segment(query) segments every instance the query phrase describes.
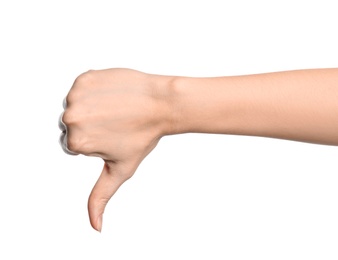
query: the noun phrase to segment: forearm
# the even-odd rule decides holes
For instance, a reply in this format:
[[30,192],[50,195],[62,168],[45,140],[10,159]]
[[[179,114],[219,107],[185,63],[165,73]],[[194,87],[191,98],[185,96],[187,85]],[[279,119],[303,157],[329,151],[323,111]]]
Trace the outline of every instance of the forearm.
[[289,71],[241,76],[206,78],[177,77],[173,87],[174,96],[173,123],[172,134],[191,132],[202,133],[211,133],[245,135],[270,137],[316,143],[338,145],[338,69],[314,69],[310,70]]

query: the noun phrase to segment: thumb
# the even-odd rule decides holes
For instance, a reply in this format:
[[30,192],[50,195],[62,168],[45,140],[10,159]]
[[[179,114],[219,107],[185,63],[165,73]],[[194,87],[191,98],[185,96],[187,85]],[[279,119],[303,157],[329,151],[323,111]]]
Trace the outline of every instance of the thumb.
[[132,173],[125,172],[123,168],[119,165],[111,161],[105,161],[105,163],[101,174],[94,187],[93,188],[88,201],[88,211],[91,225],[97,231],[101,232],[102,224],[102,217],[105,208],[108,202],[117,190],[125,181],[131,177]]

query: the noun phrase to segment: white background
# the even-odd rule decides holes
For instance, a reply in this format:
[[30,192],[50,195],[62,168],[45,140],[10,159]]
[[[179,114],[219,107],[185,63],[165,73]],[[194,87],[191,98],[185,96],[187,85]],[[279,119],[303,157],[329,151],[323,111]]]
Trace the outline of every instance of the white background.
[[95,232],[90,226],[87,213],[87,198],[102,168],[101,159],[81,156],[74,157],[64,154],[59,146],[58,116],[62,111],[62,101],[77,75],[87,70],[114,67],[125,67],[158,74],[194,76],[223,76],[308,68],[338,67],[338,19],[336,1],[150,1],[0,1],[0,106],[1,110],[0,219],[0,259],[240,259],[338,259],[338,147],[259,137],[223,135],[189,134],[164,137],[154,151],[145,159],[132,179],[125,183],[111,200],[105,212],[102,234]]

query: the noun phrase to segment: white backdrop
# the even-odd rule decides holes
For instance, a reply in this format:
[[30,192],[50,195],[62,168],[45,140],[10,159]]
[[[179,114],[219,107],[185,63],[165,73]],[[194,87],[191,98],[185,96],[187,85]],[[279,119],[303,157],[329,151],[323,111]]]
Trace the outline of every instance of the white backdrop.
[[338,147],[250,136],[188,134],[165,137],[140,166],[134,177],[125,183],[108,204],[104,216],[102,234],[95,232],[90,226],[87,213],[87,198],[102,168],[101,159],[81,156],[74,157],[64,154],[59,146],[58,116],[62,111],[62,101],[77,75],[87,70],[114,67],[127,67],[151,73],[192,76],[225,76],[307,68],[338,67],[338,19],[336,1],[240,1],[129,1],[0,1],[0,63],[1,109],[0,220],[0,259],[196,259],[338,259],[338,225]]

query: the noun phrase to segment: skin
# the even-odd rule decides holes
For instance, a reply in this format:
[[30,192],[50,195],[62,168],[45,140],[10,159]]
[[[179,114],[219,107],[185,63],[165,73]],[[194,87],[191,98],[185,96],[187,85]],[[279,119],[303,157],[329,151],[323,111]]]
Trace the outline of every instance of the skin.
[[102,231],[102,215],[109,200],[121,185],[132,176],[143,159],[152,151],[163,136],[190,132],[260,136],[329,145],[338,145],[338,68],[320,69],[289,71],[250,75],[206,78],[153,75],[129,69],[110,69],[85,72],[76,79],[64,102],[64,113],[60,116],[59,125],[62,131],[60,142],[65,152],[72,154],[101,157],[104,162],[102,172],[89,197],[88,208],[90,223],[95,230]]

